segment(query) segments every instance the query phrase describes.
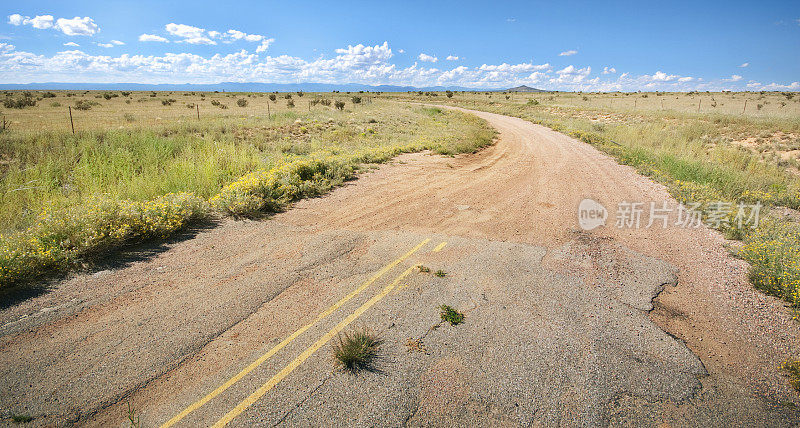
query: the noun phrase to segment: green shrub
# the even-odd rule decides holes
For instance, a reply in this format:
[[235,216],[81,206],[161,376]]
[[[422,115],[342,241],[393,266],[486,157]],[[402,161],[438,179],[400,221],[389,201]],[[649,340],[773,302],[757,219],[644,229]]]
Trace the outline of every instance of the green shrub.
[[237,106],[241,107],[245,107],[248,105],[248,101],[246,100],[247,99],[241,98],[237,100]]
[[441,320],[449,323],[450,325],[455,326],[463,322],[464,318],[464,314],[447,305],[442,305],[439,307],[440,311],[440,316]]
[[334,342],[332,350],[336,364],[346,370],[351,372],[355,372],[361,370],[373,370],[375,360],[378,356],[380,346],[383,342],[378,335],[364,328],[360,328],[350,333],[340,333]]

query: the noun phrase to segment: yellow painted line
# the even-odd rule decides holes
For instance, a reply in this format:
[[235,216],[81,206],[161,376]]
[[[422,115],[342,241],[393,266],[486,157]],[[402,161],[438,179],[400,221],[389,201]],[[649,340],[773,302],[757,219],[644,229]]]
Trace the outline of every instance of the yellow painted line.
[[220,428],[225,426],[258,400],[315,353],[319,349],[376,303],[380,301],[394,289],[399,282],[412,272],[415,266],[412,266],[407,269],[396,278],[391,284],[387,286],[379,293],[366,302],[350,315],[329,331],[316,342],[308,348],[268,381],[230,411],[221,419],[213,425],[213,428]]
[[311,322],[303,326],[267,352],[230,379],[213,391],[191,405],[162,425],[161,428],[169,428],[192,412],[205,404],[223,392],[255,369],[272,356],[314,325],[332,313],[351,299],[362,292],[383,275],[417,251],[430,241],[430,239],[425,239],[416,246],[400,257],[378,271],[371,277],[352,292],[321,313]]
[[433,251],[434,252],[438,252],[442,250],[447,244],[447,242],[442,242],[436,246]]

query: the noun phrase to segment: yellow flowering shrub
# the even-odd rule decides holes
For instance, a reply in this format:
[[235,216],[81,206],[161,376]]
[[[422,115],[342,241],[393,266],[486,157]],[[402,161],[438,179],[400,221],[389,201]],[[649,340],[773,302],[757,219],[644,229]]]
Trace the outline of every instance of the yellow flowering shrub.
[[73,263],[79,258],[99,251],[118,247],[128,242],[145,239],[165,237],[208,215],[207,203],[188,192],[164,195],[153,200],[140,202],[114,200],[106,197],[98,197],[83,206],[53,211],[43,211],[35,223],[27,229],[7,236],[0,236],[0,289],[24,279],[35,277],[44,272]]
[[764,291],[782,298],[790,302],[796,307],[800,307],[800,227],[797,223],[780,221],[773,219],[766,219],[761,226],[745,238],[745,244],[740,252],[740,256],[751,264],[750,277],[753,284]]

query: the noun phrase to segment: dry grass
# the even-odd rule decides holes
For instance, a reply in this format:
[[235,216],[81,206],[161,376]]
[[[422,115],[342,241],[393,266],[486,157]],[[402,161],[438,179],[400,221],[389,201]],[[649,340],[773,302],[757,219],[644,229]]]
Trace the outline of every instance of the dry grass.
[[[60,92],[35,106],[9,112],[15,126],[0,134],[0,263],[0,288],[49,270],[68,268],[85,256],[120,247],[141,239],[162,238],[196,221],[219,213],[253,217],[280,210],[299,198],[320,194],[354,176],[366,164],[383,162],[400,153],[427,150],[443,154],[470,152],[490,143],[494,135],[485,122],[466,114],[426,109],[363,97],[357,107],[347,103],[342,112],[315,100],[345,99],[347,94],[315,94],[293,95],[298,107],[290,111],[278,96],[273,103],[266,94],[162,94],[136,93],[106,99],[103,92],[81,94],[109,109],[120,108],[112,115],[96,106],[79,113],[93,128],[75,133],[62,129],[62,107],[50,107],[48,102],[73,102],[75,98]],[[186,105],[197,102],[220,105],[243,98],[248,103],[231,103],[227,109],[216,107],[198,118]],[[265,114],[269,102],[271,115]],[[123,116],[134,115],[132,122]]]

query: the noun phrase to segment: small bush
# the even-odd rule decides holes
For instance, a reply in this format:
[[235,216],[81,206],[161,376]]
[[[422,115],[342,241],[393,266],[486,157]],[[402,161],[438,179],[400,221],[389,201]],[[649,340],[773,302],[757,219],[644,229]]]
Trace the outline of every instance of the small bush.
[[136,120],[134,115],[130,113],[125,113],[123,116],[124,120],[129,123],[131,123],[135,121]]
[[300,91],[299,91],[295,93],[299,96],[297,97],[302,97],[304,96],[304,92]]
[[361,370],[374,370],[373,365],[374,361],[378,356],[379,348],[383,341],[375,334],[364,328],[360,328],[350,333],[341,333],[337,338],[333,345],[333,355],[336,361],[336,365],[348,371],[353,372]]
[[359,96],[353,96],[351,99],[352,103],[355,104],[360,104],[362,100],[363,99]]
[[55,108],[57,107],[61,107],[61,103],[57,102],[54,102],[50,103],[50,106]]
[[331,104],[331,100],[329,99],[320,99],[319,103],[324,106],[325,106],[329,107]]
[[11,108],[22,109],[26,107],[32,107],[36,105],[37,101],[31,97],[27,96],[22,97],[18,98],[7,97],[3,102],[4,107]]
[[127,97],[130,96],[131,92],[127,91],[122,91],[121,94],[123,97]]
[[168,98],[170,99],[166,99],[162,100],[162,105],[167,106],[169,106],[173,104],[173,103],[177,101],[174,99]]
[[464,318],[464,314],[447,305],[442,305],[439,307],[440,311],[440,316],[441,320],[450,323],[450,325],[455,326],[463,322]]
[[48,91],[42,94],[42,98],[52,98],[56,97],[56,94]]
[[334,105],[336,109],[343,111],[345,106],[345,103],[342,101],[336,100],[338,101],[335,101]]
[[423,265],[419,265],[418,268],[421,273],[428,273],[430,272],[430,268]]
[[287,103],[287,107],[290,108],[296,107],[295,106],[295,104],[293,100],[292,99],[288,99]]
[[277,98],[275,94],[269,94],[269,100],[275,102]]
[[284,98],[288,100],[291,99],[292,99],[292,95],[287,93],[288,94],[285,94]]
[[95,101],[82,100],[78,100],[75,104],[74,108],[77,110],[81,110],[84,111],[89,110],[94,106],[99,105],[99,103]]
[[446,272],[440,269],[441,270],[437,270],[434,274],[438,277],[444,277],[448,274]]
[[245,107],[248,105],[248,101],[246,100],[247,99],[241,98],[237,100],[237,106],[241,107]]
[[448,98],[452,98],[454,94],[453,93],[452,91],[448,90],[446,91],[446,95]]

